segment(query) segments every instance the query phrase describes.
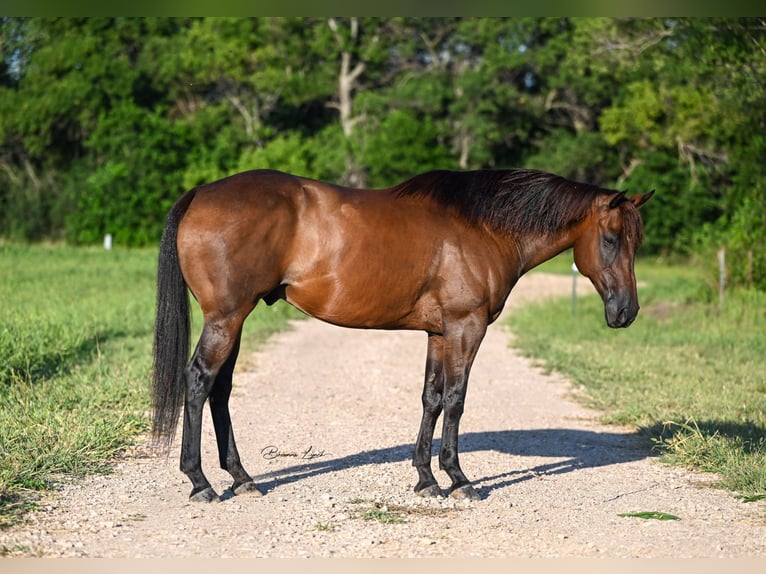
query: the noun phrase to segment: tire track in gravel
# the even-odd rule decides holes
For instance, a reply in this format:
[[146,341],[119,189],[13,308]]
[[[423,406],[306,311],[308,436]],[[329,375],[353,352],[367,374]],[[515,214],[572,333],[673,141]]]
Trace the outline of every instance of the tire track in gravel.
[[[728,493],[706,487],[712,478],[661,465],[631,429],[599,425],[598,414],[571,401],[572,388],[562,377],[545,375],[507,345],[512,334],[499,322],[491,326],[473,367],[461,432],[461,464],[484,499],[477,502],[420,499],[411,492],[417,475],[409,463],[420,418],[420,396],[426,344],[423,333],[347,330],[308,320],[295,322],[291,330],[277,335],[245,362],[248,369],[236,372],[231,409],[243,463],[268,493],[263,498],[228,496],[229,476],[217,468],[212,427],[207,416],[203,429],[203,465],[213,485],[226,499],[220,504],[203,505],[187,501],[189,484],[178,468],[179,440],[166,455],[139,445],[115,465],[115,474],[68,482],[23,524],[0,533],[0,546],[7,555],[106,557],[577,557],[766,557],[766,522],[762,504],[743,505]],[[548,296],[569,294],[572,278],[535,272],[523,278],[510,297],[509,307]],[[682,520],[665,522],[619,517],[620,512],[659,511],[678,515]],[[446,488],[447,476],[439,470],[436,476]],[[592,289],[579,281],[585,293]]]

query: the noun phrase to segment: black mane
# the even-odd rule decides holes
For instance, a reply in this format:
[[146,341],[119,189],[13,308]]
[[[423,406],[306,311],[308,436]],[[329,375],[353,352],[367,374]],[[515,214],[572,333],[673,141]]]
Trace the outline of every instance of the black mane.
[[584,219],[594,199],[599,195],[615,193],[594,185],[571,181],[559,176],[535,170],[510,169],[505,170],[452,171],[437,170],[418,175],[394,187],[393,191],[398,197],[411,196],[432,198],[437,204],[453,209],[471,223],[485,223],[498,231],[525,233],[546,234],[564,229]]

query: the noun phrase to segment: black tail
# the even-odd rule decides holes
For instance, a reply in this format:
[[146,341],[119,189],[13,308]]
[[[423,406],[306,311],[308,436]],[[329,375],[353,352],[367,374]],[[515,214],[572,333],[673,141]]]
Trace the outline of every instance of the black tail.
[[179,223],[193,198],[194,192],[189,192],[176,203],[168,214],[160,245],[158,265],[156,314],[153,350],[154,355],[153,368],[153,421],[152,432],[154,439],[168,446],[173,440],[184,394],[184,371],[189,358],[190,346],[190,314],[188,290],[180,269],[176,242]]

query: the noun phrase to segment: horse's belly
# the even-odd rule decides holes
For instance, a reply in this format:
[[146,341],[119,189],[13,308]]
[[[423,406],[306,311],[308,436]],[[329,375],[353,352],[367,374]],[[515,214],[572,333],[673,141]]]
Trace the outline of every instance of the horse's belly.
[[326,322],[345,327],[360,328],[403,329],[423,329],[428,330],[432,322],[419,312],[420,307],[418,293],[414,290],[403,289],[401,284],[396,289],[393,285],[377,282],[354,286],[353,281],[341,284],[331,278],[322,278],[288,285],[285,289],[285,300],[303,312]]

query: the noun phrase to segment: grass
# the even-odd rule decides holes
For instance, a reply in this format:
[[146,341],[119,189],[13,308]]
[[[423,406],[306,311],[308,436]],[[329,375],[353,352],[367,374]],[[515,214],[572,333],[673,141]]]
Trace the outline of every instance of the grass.
[[[515,336],[514,344],[530,357],[538,358],[548,370],[562,372],[583,389],[586,404],[604,412],[603,422],[636,426],[651,438],[667,462],[721,475],[720,485],[750,498],[766,492],[766,329],[766,293],[751,291],[727,291],[723,309],[719,308],[717,296],[694,267],[680,265],[670,266],[638,261],[636,271],[642,308],[637,320],[629,329],[615,331],[605,327],[602,303],[596,294],[578,299],[574,318],[569,297],[516,310],[510,318]],[[570,274],[571,253],[549,264],[545,270]]]
[[361,519],[369,521],[376,521],[383,524],[398,524],[406,522],[399,513],[390,511],[384,507],[380,509],[372,509],[361,514]]
[[384,524],[398,524],[407,522],[407,518],[412,516],[421,517],[442,518],[451,516],[463,510],[462,508],[446,507],[413,506],[390,503],[385,503],[362,498],[355,498],[348,501],[350,505],[363,505],[365,509],[357,509],[352,512],[352,516],[367,521],[375,521]]
[[[13,523],[34,505],[35,494],[52,488],[61,478],[109,471],[113,457],[149,429],[151,355],[155,297],[156,249],[134,250],[0,244],[0,300],[4,301],[0,327],[0,527]],[[298,315],[284,305],[258,309],[245,324],[243,355],[277,329],[283,328],[289,317]],[[201,320],[195,306],[194,326],[201,329]]]
[[662,521],[681,520],[678,516],[661,512],[651,511],[646,512],[626,513],[621,513],[617,515],[620,517],[641,518],[647,520],[658,520]]

